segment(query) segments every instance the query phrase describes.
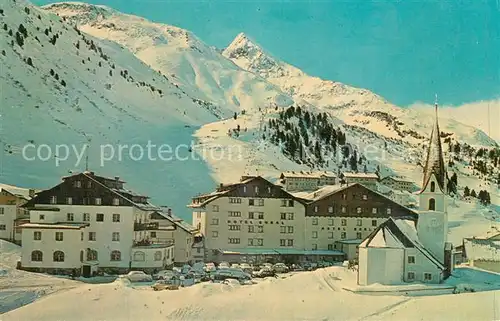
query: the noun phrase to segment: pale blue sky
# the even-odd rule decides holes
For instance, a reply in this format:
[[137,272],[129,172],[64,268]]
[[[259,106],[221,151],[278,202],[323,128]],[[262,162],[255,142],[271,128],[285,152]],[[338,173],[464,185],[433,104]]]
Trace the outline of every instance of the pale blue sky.
[[[120,11],[141,16],[151,20],[178,26],[190,30],[208,44],[223,48],[240,32],[245,32],[276,57],[300,68],[309,74],[372,90],[390,101],[403,106],[419,101],[433,103],[435,93],[439,93],[440,103],[455,105],[481,100],[487,100],[500,97],[500,0],[442,1],[278,1],[234,1],[214,0],[210,1],[130,0],[89,0],[90,3],[107,5]],[[55,1],[35,0],[35,4],[46,4]]]

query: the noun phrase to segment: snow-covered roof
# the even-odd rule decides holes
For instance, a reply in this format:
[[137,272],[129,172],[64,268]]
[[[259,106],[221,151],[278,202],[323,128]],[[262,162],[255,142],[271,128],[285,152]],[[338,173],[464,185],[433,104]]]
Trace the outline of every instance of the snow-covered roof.
[[400,182],[413,183],[412,181],[404,177],[400,176],[387,176],[382,179],[382,181],[385,180],[392,180]]
[[374,179],[378,179],[378,175],[375,173],[363,173],[347,172],[343,172],[342,175],[347,178],[365,178]]
[[334,173],[329,171],[286,171],[282,173],[281,173],[280,177],[285,178],[320,178],[325,177],[334,178],[338,176]]
[[419,240],[418,235],[414,221],[402,219],[397,219],[390,217],[370,234],[358,247],[379,248],[415,248],[418,250],[434,264],[439,268],[444,269],[443,264],[438,261],[423,245]]
[[314,200],[319,199],[338,191],[347,188],[346,184],[345,186],[338,185],[327,185],[325,186],[320,188],[315,191],[311,192],[307,191],[308,192],[291,192],[289,193],[296,197],[307,200]]
[[[193,233],[193,232],[197,231],[197,229],[188,223],[173,214],[166,212],[163,209],[155,211],[156,215],[157,214],[161,217],[169,221],[176,226],[184,230],[189,233]],[[165,228],[161,228],[159,229],[163,229]]]
[[464,247],[466,255],[469,260],[475,260],[496,261],[500,261],[500,240],[476,239],[464,239]]

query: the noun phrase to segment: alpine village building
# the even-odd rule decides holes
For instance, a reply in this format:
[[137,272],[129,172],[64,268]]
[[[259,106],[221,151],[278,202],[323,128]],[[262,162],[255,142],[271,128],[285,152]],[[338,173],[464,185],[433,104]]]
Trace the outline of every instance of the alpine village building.
[[34,194],[34,190],[29,190],[16,188],[2,187],[0,190],[0,239],[4,239],[19,244],[21,241],[21,230],[18,226],[23,222],[28,221],[28,212],[22,207]]
[[447,177],[440,138],[436,103],[435,110],[435,120],[428,145],[426,162],[424,168],[422,189],[419,193],[419,205],[418,220],[413,220],[393,217],[377,227],[359,246],[358,285],[367,285],[375,283],[387,285],[391,285],[417,281],[429,283],[440,283],[451,274],[453,266],[453,245],[447,242],[448,226],[446,199],[446,181]]
[[243,176],[239,183],[220,185],[214,192],[194,197],[189,207],[193,209],[193,225],[198,228],[204,240],[205,252],[205,261],[255,262],[280,260],[287,263],[324,260],[338,261],[357,258],[357,246],[365,238],[390,217],[416,220],[417,213],[358,183],[346,185],[327,185],[313,192],[289,192],[279,185],[274,184],[259,176]]
[[[109,178],[96,175],[92,172],[87,171],[62,178],[61,183],[49,189],[40,192],[23,206],[29,211],[29,223],[22,224],[22,246],[21,269],[33,271],[56,273],[75,273],[90,276],[99,270],[109,273],[124,273],[132,269],[147,271],[161,270],[174,263],[176,252],[173,246],[177,241],[175,230],[181,230],[184,225],[180,223],[162,209],[149,203],[147,196],[138,194],[124,188],[124,183],[119,177]],[[169,225],[174,226],[174,232],[162,234],[160,227]],[[181,248],[189,248],[190,239],[186,236],[182,242]],[[182,261],[187,262],[192,260],[184,255]],[[163,224],[159,221],[173,222]],[[185,227],[191,232],[193,228]]]

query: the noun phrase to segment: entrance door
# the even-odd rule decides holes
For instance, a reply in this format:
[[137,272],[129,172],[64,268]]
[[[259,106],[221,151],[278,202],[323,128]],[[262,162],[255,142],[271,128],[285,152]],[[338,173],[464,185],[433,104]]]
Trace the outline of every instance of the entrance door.
[[89,265],[83,265],[82,268],[82,276],[86,278],[89,278],[91,275],[91,266]]

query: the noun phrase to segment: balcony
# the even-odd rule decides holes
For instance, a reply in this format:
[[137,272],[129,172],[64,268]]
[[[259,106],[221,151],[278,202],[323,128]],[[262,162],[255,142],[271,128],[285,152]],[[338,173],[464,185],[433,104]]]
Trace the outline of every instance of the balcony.
[[159,223],[157,222],[153,222],[151,223],[134,223],[134,231],[141,231],[154,230],[158,230],[159,228]]

